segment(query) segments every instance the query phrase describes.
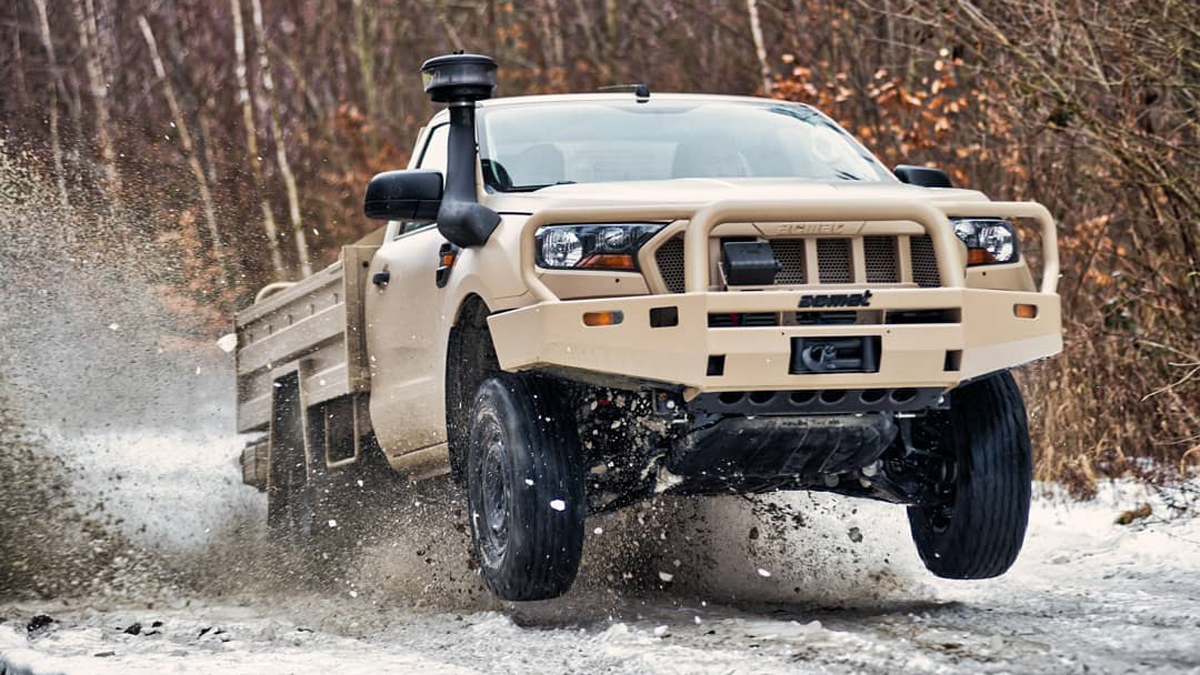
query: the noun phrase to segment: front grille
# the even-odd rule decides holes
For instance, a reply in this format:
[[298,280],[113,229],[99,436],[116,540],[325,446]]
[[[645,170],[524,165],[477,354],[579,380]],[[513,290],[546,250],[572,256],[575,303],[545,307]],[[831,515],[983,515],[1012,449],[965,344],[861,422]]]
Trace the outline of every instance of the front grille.
[[[857,282],[869,284],[896,284],[908,282],[924,288],[941,286],[933,243],[928,235],[905,237],[886,235],[867,235],[862,237],[861,255],[851,238],[788,238],[767,240],[780,267],[774,278],[774,285],[851,284]],[[684,239],[682,233],[665,241],[653,254],[667,292],[684,293]],[[806,257],[813,252],[808,246],[815,246],[816,270],[808,270]],[[912,279],[901,274],[902,262],[907,254],[910,263]],[[865,272],[865,279],[856,279],[854,269],[859,263]],[[908,240],[907,249],[903,245],[903,240]],[[855,258],[862,256],[861,263]]]
[[941,283],[932,238],[928,235],[910,237],[910,247],[912,263],[913,279],[920,287],[939,287]]
[[853,279],[853,268],[851,260],[849,239],[817,239],[818,277],[821,284],[844,283],[851,283]]
[[779,285],[788,284],[805,284],[807,277],[805,266],[805,245],[803,239],[778,239],[770,241],[770,245],[776,259],[781,266],[775,277],[775,284]]
[[674,293],[684,293],[684,237],[680,235],[671,238],[662,244],[655,253],[655,259],[661,276],[669,292]]
[[863,236],[866,277],[867,283],[898,283],[900,279],[897,251],[897,238],[892,236],[876,236]]

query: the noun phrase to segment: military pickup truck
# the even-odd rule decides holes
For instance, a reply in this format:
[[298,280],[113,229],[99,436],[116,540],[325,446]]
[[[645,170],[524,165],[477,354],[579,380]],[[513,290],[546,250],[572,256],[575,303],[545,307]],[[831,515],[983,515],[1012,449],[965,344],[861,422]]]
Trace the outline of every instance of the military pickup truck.
[[762,98],[657,93],[640,84],[602,93],[493,99],[497,65],[487,56],[459,54],[431,59],[422,66],[425,90],[443,109],[421,130],[408,169],[377,174],[366,188],[365,215],[388,222],[363,240],[344,247],[338,262],[298,284],[271,284],[236,318],[238,430],[261,435],[242,454],[244,480],[268,492],[268,529],[305,547],[349,506],[336,498],[365,466],[383,467],[413,481],[449,473],[465,486],[474,552],[484,582],[499,598],[521,601],[556,597],[569,590],[580,564],[587,517],[663,493],[691,496],[817,489],[906,505],[914,541],[927,568],[939,577],[977,579],[1001,575],[1013,564],[1024,539],[1031,492],[1031,450],[1026,413],[1010,369],[1058,353],[1062,345],[1055,223],[1037,203],[991,201],[979,192],[954,188],[943,171],[910,165],[888,170],[848,133],[812,106]]

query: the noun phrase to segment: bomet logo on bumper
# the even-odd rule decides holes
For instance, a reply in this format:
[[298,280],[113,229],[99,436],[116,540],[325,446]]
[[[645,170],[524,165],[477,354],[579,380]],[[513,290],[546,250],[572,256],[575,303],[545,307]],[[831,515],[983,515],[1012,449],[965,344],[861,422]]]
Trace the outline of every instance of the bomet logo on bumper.
[[841,294],[807,294],[800,297],[799,308],[820,307],[869,307],[872,295],[871,291],[867,290],[861,293]]

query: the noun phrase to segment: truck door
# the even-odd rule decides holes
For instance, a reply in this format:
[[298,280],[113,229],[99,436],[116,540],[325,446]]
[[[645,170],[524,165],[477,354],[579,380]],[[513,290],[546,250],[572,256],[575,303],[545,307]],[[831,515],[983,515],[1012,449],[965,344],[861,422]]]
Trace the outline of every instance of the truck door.
[[[432,222],[403,223],[400,233],[391,241],[385,241],[371,262],[368,278],[375,279],[382,273],[387,275],[387,283],[368,286],[365,299],[367,348],[371,367],[371,420],[381,446],[389,458],[446,442],[444,382],[446,345],[436,338],[443,305],[443,290],[437,287],[436,278],[440,248],[446,242]],[[431,128],[416,167],[445,171],[448,125]]]

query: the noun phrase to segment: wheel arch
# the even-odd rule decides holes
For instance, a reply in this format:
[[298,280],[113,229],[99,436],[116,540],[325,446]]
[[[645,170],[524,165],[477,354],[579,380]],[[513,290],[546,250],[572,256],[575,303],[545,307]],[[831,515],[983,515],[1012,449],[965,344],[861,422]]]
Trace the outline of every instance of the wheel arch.
[[476,293],[469,293],[458,303],[447,339],[445,381],[445,401],[447,437],[452,474],[456,480],[464,480],[465,448],[469,426],[469,416],[475,394],[481,384],[489,378],[501,372],[487,321],[491,311],[485,299]]

